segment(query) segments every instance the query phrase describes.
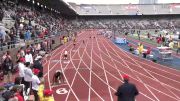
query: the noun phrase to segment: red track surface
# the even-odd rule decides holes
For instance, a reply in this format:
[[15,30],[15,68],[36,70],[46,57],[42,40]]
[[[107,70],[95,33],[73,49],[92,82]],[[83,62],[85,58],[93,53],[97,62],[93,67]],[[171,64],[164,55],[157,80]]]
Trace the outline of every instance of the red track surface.
[[[127,74],[131,77],[130,82],[133,82],[137,87],[140,93],[137,97],[135,101],[180,101],[180,71],[163,66],[137,57],[124,51],[116,46],[109,40],[101,36],[96,34],[99,32],[88,31],[84,31],[79,34],[76,47],[73,49],[72,41],[58,48],[52,52],[50,57],[45,60],[44,64],[45,84],[46,88],[50,88],[54,91],[53,95],[56,101],[115,101],[118,99],[114,94],[119,85],[122,83],[122,75]],[[52,81],[52,77],[56,70],[62,70],[65,77],[66,83],[55,86],[51,86]],[[69,63],[63,63],[67,62],[61,58],[63,58],[63,54],[66,49],[69,53]],[[96,38],[89,38],[89,36],[96,36]],[[85,40],[85,44],[83,44],[82,40]]]

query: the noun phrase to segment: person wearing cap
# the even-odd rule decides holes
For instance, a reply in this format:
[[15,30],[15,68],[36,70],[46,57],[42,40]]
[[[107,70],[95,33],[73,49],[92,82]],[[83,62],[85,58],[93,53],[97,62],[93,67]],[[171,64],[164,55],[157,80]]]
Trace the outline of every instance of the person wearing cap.
[[129,76],[127,75],[123,75],[124,83],[121,85],[119,87],[116,93],[115,94],[117,97],[118,95],[118,101],[135,101],[135,95],[136,97],[139,93],[135,85],[131,83],[129,83]]
[[38,91],[40,83],[41,83],[39,77],[38,79],[38,75],[40,71],[37,69],[33,69],[34,76],[33,74],[32,79],[32,88],[35,100],[33,101],[39,101]]
[[24,75],[25,77],[24,71],[25,67],[24,62],[25,64],[25,58],[21,57],[19,60],[18,66],[19,72],[19,77],[21,77],[21,81],[24,85]]
[[44,90],[44,97],[43,101],[54,101],[54,98],[52,97],[53,91],[48,89],[46,90]]
[[43,66],[41,62],[42,56],[37,56],[35,59],[34,63],[33,68],[40,70],[40,74],[39,72],[38,77],[43,77]]
[[31,55],[29,48],[26,52],[25,59],[25,61],[31,63],[29,64],[33,64],[33,60],[32,53]]

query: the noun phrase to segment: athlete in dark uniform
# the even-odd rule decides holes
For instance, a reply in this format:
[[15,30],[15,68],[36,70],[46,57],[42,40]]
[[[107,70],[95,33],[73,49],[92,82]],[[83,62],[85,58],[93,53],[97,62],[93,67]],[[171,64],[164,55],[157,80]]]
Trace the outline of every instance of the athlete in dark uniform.
[[135,101],[135,95],[136,97],[139,93],[135,85],[131,83],[127,82],[129,81],[129,76],[128,75],[124,75],[123,77],[124,79],[124,83],[120,86],[119,87],[116,93],[115,94],[117,97],[118,95],[118,101]]
[[63,83],[64,83],[64,77],[62,72],[60,71],[56,71],[56,72],[53,77],[53,86],[55,84],[59,84],[59,81]]

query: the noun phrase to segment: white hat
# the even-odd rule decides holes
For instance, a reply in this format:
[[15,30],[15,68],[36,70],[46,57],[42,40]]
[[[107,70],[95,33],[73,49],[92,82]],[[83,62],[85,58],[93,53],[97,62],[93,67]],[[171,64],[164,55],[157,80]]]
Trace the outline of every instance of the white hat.
[[61,72],[61,70],[56,70],[56,74],[58,72]]
[[37,60],[42,59],[42,56],[38,56],[34,59]]

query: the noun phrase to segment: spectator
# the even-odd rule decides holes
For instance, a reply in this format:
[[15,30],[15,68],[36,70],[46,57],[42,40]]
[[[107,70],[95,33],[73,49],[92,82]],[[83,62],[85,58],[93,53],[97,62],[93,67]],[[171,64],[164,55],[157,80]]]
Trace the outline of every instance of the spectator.
[[25,58],[21,57],[19,60],[18,66],[19,72],[19,77],[21,77],[21,83],[25,84],[24,83],[24,75],[25,77],[24,71],[25,67],[24,62],[25,64]]
[[16,61],[18,64],[20,57],[21,59],[20,51],[19,49],[16,55]]
[[2,60],[2,62],[7,58],[11,59],[10,52],[8,51],[3,55]]
[[13,67],[13,63],[10,57],[8,55],[3,62],[2,66],[3,64],[3,70],[4,74],[3,72],[4,76],[4,83],[8,83],[12,82],[12,75]]
[[25,59],[25,61],[30,63],[32,65],[33,64],[33,60],[32,53],[31,55],[29,48],[26,52]]
[[24,35],[25,41],[27,41],[31,40],[31,34],[30,30],[27,30]]
[[20,49],[20,57],[25,57],[25,52],[22,46]]
[[0,27],[0,46],[1,50],[3,50],[3,46],[5,41],[6,32]]
[[6,33],[5,30],[1,27],[0,28],[0,37],[1,43],[5,42],[6,38],[5,40]]
[[28,92],[28,89],[30,89],[30,85],[32,81],[32,78],[33,74],[31,69],[30,68],[30,64],[31,63],[27,62],[25,64],[24,75],[25,73],[24,79],[25,89],[26,95],[28,95],[30,90]]
[[41,83],[38,77],[38,75],[40,71],[37,69],[33,69],[34,75],[32,77],[32,88],[35,99],[33,100],[38,101],[39,101],[38,91],[40,83]]
[[16,101],[24,101],[24,99],[21,94],[21,93],[23,89],[21,86],[14,86],[11,91],[12,91],[16,94],[14,94],[17,99],[19,99]]
[[135,101],[135,96],[137,96],[139,94],[137,89],[135,85],[130,83],[129,82],[129,76],[127,75],[123,75],[124,83],[120,86],[119,87],[116,93],[115,94],[117,97],[118,95],[118,101]]
[[22,90],[21,95],[25,96],[24,91],[25,85],[21,83],[24,83],[22,82],[22,78],[20,77],[16,77],[14,82],[14,86],[18,86],[22,88]]
[[44,90],[44,100],[42,101],[54,101],[54,98],[52,97],[53,91],[48,89],[46,90]]
[[180,42],[179,40],[177,47],[177,55],[179,53],[180,49]]
[[35,59],[35,61],[33,67],[36,69],[40,70],[40,72],[38,76],[39,77],[43,77],[43,67],[41,62],[42,56],[37,56]]

